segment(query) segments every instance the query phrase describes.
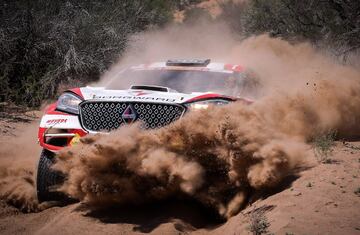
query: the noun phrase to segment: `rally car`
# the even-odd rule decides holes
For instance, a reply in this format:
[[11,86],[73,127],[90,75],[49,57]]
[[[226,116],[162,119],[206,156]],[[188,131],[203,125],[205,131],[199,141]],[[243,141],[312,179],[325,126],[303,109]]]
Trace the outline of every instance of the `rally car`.
[[84,87],[71,89],[63,93],[56,102],[48,106],[41,120],[38,136],[39,142],[43,149],[39,160],[37,178],[37,193],[39,201],[59,200],[61,195],[53,190],[55,185],[60,184],[63,180],[63,176],[51,169],[56,152],[66,146],[70,146],[77,143],[81,137],[89,134],[109,132],[118,128],[138,121],[142,128],[149,129],[160,128],[176,121],[187,113],[206,108],[210,105],[223,105],[241,99],[245,102],[252,102],[240,97],[244,93],[244,89],[251,83],[248,79],[248,74],[242,66],[238,65],[218,63],[212,63],[208,60],[170,60],[163,62],[134,66],[121,71],[103,87]]

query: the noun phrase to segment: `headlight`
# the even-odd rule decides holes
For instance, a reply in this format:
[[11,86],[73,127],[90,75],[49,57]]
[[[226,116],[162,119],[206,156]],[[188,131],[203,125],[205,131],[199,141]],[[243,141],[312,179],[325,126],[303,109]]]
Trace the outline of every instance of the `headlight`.
[[194,111],[198,110],[207,109],[209,106],[214,105],[224,105],[229,103],[229,101],[225,100],[217,100],[213,99],[215,100],[208,100],[196,102],[192,102],[192,103],[185,104],[189,110],[193,110]]
[[79,108],[78,106],[81,101],[82,101],[80,98],[73,94],[69,93],[64,93],[58,98],[57,105],[57,109],[63,111],[75,114],[79,114]]

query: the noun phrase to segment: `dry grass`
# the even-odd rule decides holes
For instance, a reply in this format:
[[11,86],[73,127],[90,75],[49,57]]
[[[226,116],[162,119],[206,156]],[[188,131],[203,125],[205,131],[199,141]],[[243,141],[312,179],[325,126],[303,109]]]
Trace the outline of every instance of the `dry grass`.
[[267,219],[262,210],[254,210],[250,215],[250,223],[248,228],[250,232],[254,235],[259,235],[270,234],[268,229],[270,225],[270,224]]
[[333,151],[335,144],[336,131],[330,131],[318,136],[316,136],[313,140],[313,146],[315,155],[317,159],[320,163],[330,163],[332,162],[330,158]]

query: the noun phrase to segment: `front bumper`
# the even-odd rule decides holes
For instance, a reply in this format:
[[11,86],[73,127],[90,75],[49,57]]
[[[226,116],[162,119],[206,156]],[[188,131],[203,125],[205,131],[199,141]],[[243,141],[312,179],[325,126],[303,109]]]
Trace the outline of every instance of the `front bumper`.
[[84,136],[89,133],[83,129],[80,123],[78,116],[60,112],[57,111],[56,113],[49,112],[42,117],[38,134],[38,140],[40,145],[44,148],[50,151],[54,152],[58,151],[64,147],[71,145],[71,143],[74,143],[74,140]]

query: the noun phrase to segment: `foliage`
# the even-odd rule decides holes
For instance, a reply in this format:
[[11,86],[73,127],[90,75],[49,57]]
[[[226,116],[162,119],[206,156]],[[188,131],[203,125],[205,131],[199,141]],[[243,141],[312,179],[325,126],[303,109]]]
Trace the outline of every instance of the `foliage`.
[[184,10],[188,7],[197,3],[201,2],[203,0],[170,0],[171,4],[172,4],[173,8],[180,10]]
[[333,162],[329,158],[332,152],[333,152],[334,142],[336,136],[336,132],[332,131],[316,136],[313,140],[313,144],[315,155],[320,163],[329,163]]
[[58,0],[49,1],[41,0],[28,1],[24,0],[1,1],[0,28],[0,102],[7,101],[34,106],[39,105],[43,99],[52,98],[56,93],[57,89],[60,84],[77,82],[81,84],[98,79],[100,74],[122,54],[130,34],[143,30],[153,25],[163,25],[171,18],[171,6],[166,0],[127,0],[123,1],[109,0],[102,1],[90,0],[70,0],[66,1]]
[[325,44],[337,49],[338,55],[345,55],[350,52],[355,50],[360,49],[360,6],[359,1],[347,0],[328,0],[324,1],[310,0],[295,1],[291,0],[249,0],[247,5],[242,0],[238,3],[229,2],[223,5],[224,13],[230,21],[231,25],[237,32],[247,36],[255,34],[268,33],[273,36],[294,40],[299,40],[306,39],[318,45]]
[[[46,1],[42,0],[5,0],[0,2],[0,102],[7,102],[31,106],[37,106],[44,100],[55,96],[59,87],[64,87],[68,84],[78,86],[98,79],[101,73],[122,55],[131,34],[153,27],[162,26],[172,18],[173,9],[185,10],[185,23],[192,24],[199,18],[206,18],[213,22],[208,12],[194,6],[202,0],[63,0]],[[294,40],[309,40],[317,45],[330,45],[341,58],[348,59],[351,52],[360,51],[360,5],[358,1],[346,0],[328,0],[324,1],[308,0],[299,1],[283,0],[261,0],[233,1],[229,0],[222,3],[223,13],[219,18],[229,23],[234,32],[245,37],[256,34],[269,33],[274,36]]]
[[269,234],[269,230],[268,229],[270,225],[263,211],[252,211],[250,215],[250,224],[248,228],[250,232],[254,235],[258,235]]

